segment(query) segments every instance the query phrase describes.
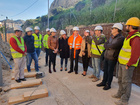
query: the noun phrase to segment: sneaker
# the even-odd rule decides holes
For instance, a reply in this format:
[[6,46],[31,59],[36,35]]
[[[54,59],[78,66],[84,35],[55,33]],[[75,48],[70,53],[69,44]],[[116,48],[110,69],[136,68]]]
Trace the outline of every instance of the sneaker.
[[90,76],[88,77],[90,78],[97,78],[93,75],[92,75]]
[[105,84],[102,82],[98,84],[95,86],[100,87],[107,85]]
[[112,87],[111,86],[107,85],[105,86],[104,86],[103,90],[108,90]]
[[60,67],[60,71],[63,71],[62,67],[61,69]]
[[45,67],[49,65],[47,64],[45,64]]
[[72,73],[74,71],[69,70],[71,71],[68,71],[68,73]]
[[19,79],[22,81],[26,81],[26,79],[24,77],[23,79]]
[[121,96],[117,94],[113,95],[112,94],[112,98],[121,98]]
[[92,82],[95,82],[99,80],[98,78],[93,78]]
[[16,83],[20,83],[21,81],[22,80],[18,79],[14,81],[18,82]]
[[115,102],[113,102],[117,105],[128,105],[128,102],[124,102],[120,100]]

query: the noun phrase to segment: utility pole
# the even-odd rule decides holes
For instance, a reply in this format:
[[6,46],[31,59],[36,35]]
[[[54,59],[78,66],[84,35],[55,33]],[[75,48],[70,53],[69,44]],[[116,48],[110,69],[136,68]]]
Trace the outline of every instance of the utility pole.
[[5,29],[5,42],[7,42],[7,31],[6,22],[8,18],[6,15],[6,19],[4,23]]
[[0,86],[3,86],[3,82],[2,71],[1,58],[1,54],[0,57]]
[[115,19],[116,11],[117,1],[118,0],[116,0],[114,12],[113,22]]
[[48,1],[48,29],[49,27],[49,0]]

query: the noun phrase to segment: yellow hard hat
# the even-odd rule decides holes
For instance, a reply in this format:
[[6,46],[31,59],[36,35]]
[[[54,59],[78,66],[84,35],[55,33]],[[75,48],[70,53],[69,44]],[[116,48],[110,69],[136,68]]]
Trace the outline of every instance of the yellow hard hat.
[[139,18],[135,17],[131,17],[131,18],[127,20],[126,25],[130,25],[139,27],[140,26],[140,22]]

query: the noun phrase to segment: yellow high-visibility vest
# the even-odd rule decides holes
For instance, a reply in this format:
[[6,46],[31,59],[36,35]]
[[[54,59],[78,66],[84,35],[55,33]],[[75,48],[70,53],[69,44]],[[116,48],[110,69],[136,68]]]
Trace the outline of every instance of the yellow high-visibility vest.
[[38,37],[35,33],[31,35],[35,36],[34,37],[34,44],[35,48],[41,48],[41,44],[42,36],[43,35],[39,34],[39,39]]
[[[97,45],[100,51],[100,52],[98,50],[94,41],[95,40],[92,40],[91,49],[92,54],[99,55],[99,57],[102,53],[105,48],[104,49],[104,44]],[[99,38],[96,39],[99,40]],[[97,37],[96,35],[95,37]],[[101,52],[101,54],[99,53]],[[102,35],[102,37],[103,37],[103,36]]]
[[[120,64],[126,65],[131,57],[131,51],[130,40],[135,37],[138,36],[140,37],[140,33],[138,32],[135,33],[135,34],[128,39],[126,41],[126,37],[123,43],[123,45],[121,49],[119,54],[119,58],[118,59]],[[136,67],[137,67],[139,62],[139,59],[138,59],[136,64],[130,65]]]
[[43,44],[44,48],[45,48],[49,49],[48,44],[48,39],[49,35],[47,34],[46,34],[43,39]]
[[[24,44],[24,40],[21,36],[20,38],[21,40],[21,44],[20,42],[16,36],[14,36],[16,35],[12,36],[16,41],[19,48],[23,51],[25,51]],[[11,54],[13,58],[19,58],[23,57],[23,54],[20,53],[13,49],[11,45],[10,46]]]

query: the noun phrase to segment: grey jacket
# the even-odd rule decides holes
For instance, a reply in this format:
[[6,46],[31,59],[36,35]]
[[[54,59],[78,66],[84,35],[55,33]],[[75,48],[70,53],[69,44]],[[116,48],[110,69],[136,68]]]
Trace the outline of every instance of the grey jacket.
[[104,58],[110,60],[117,60],[118,58],[118,57],[120,50],[122,47],[124,39],[124,38],[125,37],[120,34],[116,35],[115,37],[111,36],[108,41],[104,44],[105,49]]

